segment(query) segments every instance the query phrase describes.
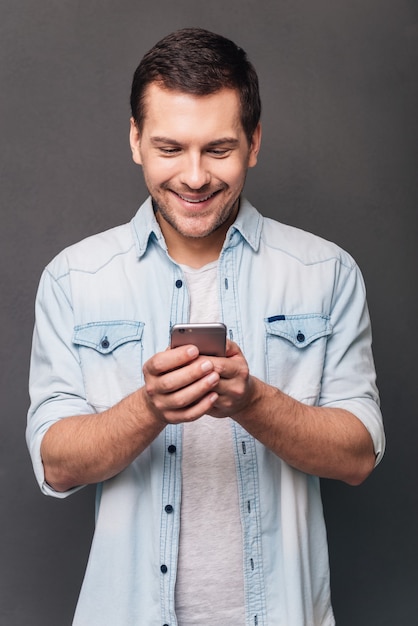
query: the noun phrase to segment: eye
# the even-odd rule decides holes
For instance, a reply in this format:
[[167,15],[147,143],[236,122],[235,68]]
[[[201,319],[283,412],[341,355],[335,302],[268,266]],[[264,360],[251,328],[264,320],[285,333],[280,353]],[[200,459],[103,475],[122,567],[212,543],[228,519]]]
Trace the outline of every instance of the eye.
[[232,149],[228,148],[213,148],[208,150],[209,154],[215,157],[220,158],[228,156]]
[[159,147],[159,152],[165,156],[172,156],[177,154],[180,152],[180,148],[178,147]]

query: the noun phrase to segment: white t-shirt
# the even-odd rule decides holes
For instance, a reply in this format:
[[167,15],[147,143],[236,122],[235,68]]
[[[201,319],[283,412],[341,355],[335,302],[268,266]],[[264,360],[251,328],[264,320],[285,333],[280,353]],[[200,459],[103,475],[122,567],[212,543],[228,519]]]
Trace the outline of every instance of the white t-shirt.
[[[176,587],[176,612],[180,626],[194,626],[200,622],[212,626],[239,625],[245,623],[245,615],[242,534],[230,418],[219,419],[206,415],[196,421],[184,425],[183,443],[181,525],[178,569]],[[217,261],[198,269],[183,267],[191,298],[190,322],[212,322],[220,320],[217,289]]]

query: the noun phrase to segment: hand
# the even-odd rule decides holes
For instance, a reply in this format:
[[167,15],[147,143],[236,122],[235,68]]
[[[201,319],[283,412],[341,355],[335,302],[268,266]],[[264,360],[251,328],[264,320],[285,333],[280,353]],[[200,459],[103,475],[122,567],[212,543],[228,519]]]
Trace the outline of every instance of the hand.
[[[156,354],[144,364],[143,370],[145,383],[142,392],[148,410],[164,423],[177,423],[193,421],[210,412],[218,397],[216,387],[220,380],[220,374],[215,370],[214,359],[199,354],[197,346],[187,345]],[[217,367],[223,371],[223,367]]]
[[215,388],[218,397],[208,412],[211,416],[221,418],[226,417],[230,417],[246,408],[250,404],[253,393],[253,380],[249,372],[248,364],[238,345],[234,342],[227,340],[226,357],[211,357],[214,367],[214,371],[218,373],[221,378]]

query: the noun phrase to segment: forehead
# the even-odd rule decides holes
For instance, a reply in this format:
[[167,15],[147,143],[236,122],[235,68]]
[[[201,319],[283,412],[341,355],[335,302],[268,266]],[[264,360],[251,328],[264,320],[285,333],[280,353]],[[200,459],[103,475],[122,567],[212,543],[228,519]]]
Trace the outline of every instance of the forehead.
[[162,133],[166,135],[168,131],[178,134],[190,131],[197,133],[224,133],[228,131],[238,134],[243,133],[240,114],[241,110],[239,95],[236,90],[226,88],[212,94],[201,96],[164,88],[156,83],[151,83],[146,90],[144,100],[144,112],[143,133]]

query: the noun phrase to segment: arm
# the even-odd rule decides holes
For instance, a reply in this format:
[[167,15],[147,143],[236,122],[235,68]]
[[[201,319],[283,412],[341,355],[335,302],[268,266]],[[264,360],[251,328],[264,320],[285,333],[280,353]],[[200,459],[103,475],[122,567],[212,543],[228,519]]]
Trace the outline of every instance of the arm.
[[[365,298],[364,283],[357,267],[353,265],[337,275],[329,308],[333,331],[327,342],[321,378],[321,387],[313,407],[283,393],[272,380],[270,385],[250,376],[247,364],[237,345],[229,345],[228,358],[216,364],[222,380],[216,389],[220,396],[214,407],[216,416],[230,415],[245,429],[289,464],[302,471],[323,477],[336,478],[356,485],[365,479],[383,453],[385,442],[376,386],[371,344],[370,323]],[[303,398],[303,376],[295,382],[294,390],[299,389]]]
[[375,464],[375,456],[372,440],[366,428],[351,412],[338,408],[312,407],[295,400],[278,389],[263,382],[249,374],[248,366],[238,346],[228,341],[227,359],[217,360],[215,366],[221,377],[216,390],[219,396],[210,414],[216,417],[223,417],[229,415],[252,435],[290,465],[303,472],[323,477],[339,479],[353,485],[362,482],[372,470]]
[[139,455],[155,438],[164,429],[164,424],[145,410],[141,390],[132,394],[110,409],[101,413],[72,416],[58,420],[45,433],[41,445],[41,454],[46,481],[56,492],[65,492],[76,486],[100,482],[109,478],[121,471]]
[[[78,350],[73,341],[74,321],[70,285],[66,283],[67,270],[65,265],[54,269],[54,274],[46,270],[41,279],[36,304],[36,322],[33,341],[30,374],[30,390],[31,400],[26,435],[36,477],[43,493],[59,497],[69,495],[71,489],[87,484],[101,481],[115,475],[129,465],[162,431],[170,419],[178,422],[184,419],[196,419],[208,410],[217,394],[203,398],[219,379],[218,375],[211,379],[212,363],[198,356],[196,349],[189,353],[185,347],[176,352],[166,351],[153,357],[144,366],[145,385],[106,410],[98,411],[87,397]],[[181,387],[196,382],[186,394],[187,404],[194,403],[189,409],[183,410],[176,392],[176,385]],[[172,399],[167,391],[171,384],[174,394]],[[55,279],[53,275],[62,276],[61,280]]]
[[342,480],[352,485],[358,485],[370,474],[375,465],[375,456],[372,439],[366,428],[356,416],[344,409],[309,406],[297,401],[280,391],[256,379],[251,379],[249,385],[252,390],[251,397],[246,408],[234,416],[235,420],[255,437],[290,465],[301,471],[322,477]]
[[168,422],[176,423],[195,420],[207,412],[218,396],[210,390],[219,382],[219,375],[213,372],[213,363],[200,355],[195,347],[187,346],[155,355],[144,366],[145,385],[110,409],[98,414],[71,416],[56,422],[48,429],[42,441],[41,452],[46,481],[55,491],[64,492],[77,485],[101,482],[117,474],[130,464],[155,438],[165,427]]

